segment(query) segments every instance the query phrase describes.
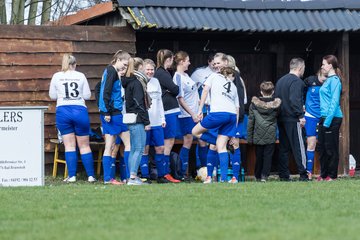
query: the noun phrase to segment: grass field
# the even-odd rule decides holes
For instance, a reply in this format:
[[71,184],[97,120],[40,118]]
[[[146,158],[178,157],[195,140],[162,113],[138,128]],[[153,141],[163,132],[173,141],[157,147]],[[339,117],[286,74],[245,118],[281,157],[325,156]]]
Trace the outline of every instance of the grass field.
[[360,180],[343,179],[335,182],[293,182],[287,183],[274,181],[265,183],[247,182],[235,185],[225,184],[206,185],[198,183],[192,183],[140,186],[105,186],[101,183],[91,184],[81,182],[74,184],[63,184],[59,181],[47,181],[46,187],[12,188],[0,188],[0,239],[37,239],[100,239],[226,239],[332,239],[360,239],[360,217],[359,198]]

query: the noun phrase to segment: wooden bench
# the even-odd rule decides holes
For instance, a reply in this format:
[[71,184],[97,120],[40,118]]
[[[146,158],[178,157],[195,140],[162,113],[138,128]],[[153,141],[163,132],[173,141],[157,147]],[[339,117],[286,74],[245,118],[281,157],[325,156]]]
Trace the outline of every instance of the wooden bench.
[[[65,159],[63,159],[59,158],[59,153],[62,143],[60,143],[58,139],[50,139],[51,144],[55,144],[54,156],[53,167],[53,177],[56,177],[57,175],[58,164],[61,163],[61,164],[65,164],[64,178],[66,178],[68,174],[67,166],[66,163]],[[104,151],[105,143],[103,142],[90,142],[90,146],[92,150],[95,146],[96,147],[98,148],[98,152],[97,159],[94,158],[94,162],[97,163],[96,170],[96,174],[99,175],[100,175],[102,159],[102,156]]]

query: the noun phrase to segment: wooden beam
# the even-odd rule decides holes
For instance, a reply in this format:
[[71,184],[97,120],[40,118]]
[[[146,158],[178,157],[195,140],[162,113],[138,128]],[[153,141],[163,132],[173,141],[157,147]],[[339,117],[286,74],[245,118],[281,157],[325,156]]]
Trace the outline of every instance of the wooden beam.
[[349,165],[350,143],[350,124],[349,119],[350,115],[349,102],[349,35],[347,32],[343,32],[341,38],[339,42],[338,55],[339,61],[342,67],[343,74],[342,85],[341,108],[343,113],[343,117],[342,124],[340,129],[339,156],[340,159],[339,164],[339,174],[347,175],[349,171]]
[[119,41],[136,42],[135,31],[129,27],[121,27],[99,26],[39,26],[17,25],[0,25],[0,31],[2,39],[28,39],[51,40],[81,41],[100,41],[104,42],[113,41]]

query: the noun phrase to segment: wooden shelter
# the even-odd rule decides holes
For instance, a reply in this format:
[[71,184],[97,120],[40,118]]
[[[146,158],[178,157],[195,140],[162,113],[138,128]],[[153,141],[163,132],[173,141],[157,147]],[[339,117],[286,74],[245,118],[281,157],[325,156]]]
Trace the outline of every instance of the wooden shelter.
[[[46,138],[55,137],[54,116],[54,104],[49,102],[47,91],[51,74],[60,68],[60,53],[71,51],[78,57],[79,69],[89,77],[92,89],[101,75],[103,67],[108,63],[112,53],[120,48],[135,53],[141,57],[148,57],[154,59],[158,49],[167,48],[174,51],[183,50],[189,53],[192,64],[189,71],[206,64],[206,57],[209,52],[224,52],[234,57],[245,81],[249,98],[258,94],[259,83],[266,80],[276,82],[278,78],[288,72],[288,64],[292,57],[303,57],[306,62],[305,77],[314,74],[320,66],[321,59],[324,55],[333,54],[337,55],[343,67],[344,78],[343,83],[342,106],[344,118],[341,130],[341,152],[339,174],[347,173],[349,151],[360,160],[359,137],[360,129],[357,124],[360,120],[360,98],[357,93],[360,88],[359,69],[360,49],[356,44],[360,39],[360,2],[353,0],[342,0],[282,1],[278,0],[264,1],[258,0],[244,1],[230,0],[168,1],[146,0],[115,0],[64,18],[54,23],[56,27],[0,26],[0,33],[7,33],[0,36],[0,69],[3,74],[0,78],[0,99],[2,105],[32,104],[37,105],[50,104],[50,110],[46,117]],[[96,115],[97,111],[94,102],[89,102],[91,119],[96,125],[99,121]],[[84,25],[66,27],[61,25]],[[45,150],[52,151],[48,144]]]
[[259,84],[265,80],[274,82],[287,72],[290,59],[294,57],[303,57],[306,62],[306,68],[305,77],[314,74],[320,67],[321,59],[324,55],[331,54],[337,55],[343,67],[344,78],[343,83],[343,91],[341,103],[344,115],[340,138],[340,161],[339,172],[347,174],[348,168],[348,157],[350,152],[360,160],[360,155],[357,123],[360,119],[359,98],[357,94],[359,77],[357,65],[359,61],[359,49],[355,43],[359,39],[360,21],[360,3],[352,0],[346,1],[342,0],[282,1],[278,0],[270,1],[253,0],[249,1],[221,0],[196,1],[186,0],[180,2],[174,1],[139,0],[113,0],[113,10],[98,17],[79,17],[71,24],[90,25],[107,25],[118,26],[131,25],[136,33],[136,51],[138,56],[155,59],[155,55],[158,49],[167,48],[174,51],[183,50],[189,53],[192,64],[189,71],[206,64],[206,57],[209,52],[224,52],[233,56],[236,60],[247,87],[247,93],[249,97],[257,95]]

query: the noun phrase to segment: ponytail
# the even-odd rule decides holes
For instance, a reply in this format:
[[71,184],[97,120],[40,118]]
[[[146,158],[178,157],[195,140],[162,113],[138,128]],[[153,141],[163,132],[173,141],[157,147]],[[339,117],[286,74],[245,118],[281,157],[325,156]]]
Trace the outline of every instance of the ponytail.
[[170,50],[166,49],[160,49],[157,53],[157,68],[162,67],[164,67],[164,62],[165,64],[166,59],[170,58],[174,55],[173,54]]
[[65,72],[69,70],[69,66],[71,65],[75,65],[76,63],[76,59],[73,55],[69,54],[68,55],[67,53],[63,55],[62,64],[62,71]]
[[132,76],[133,75],[135,70],[134,63],[134,58],[129,58],[128,66],[125,76],[128,77]]

